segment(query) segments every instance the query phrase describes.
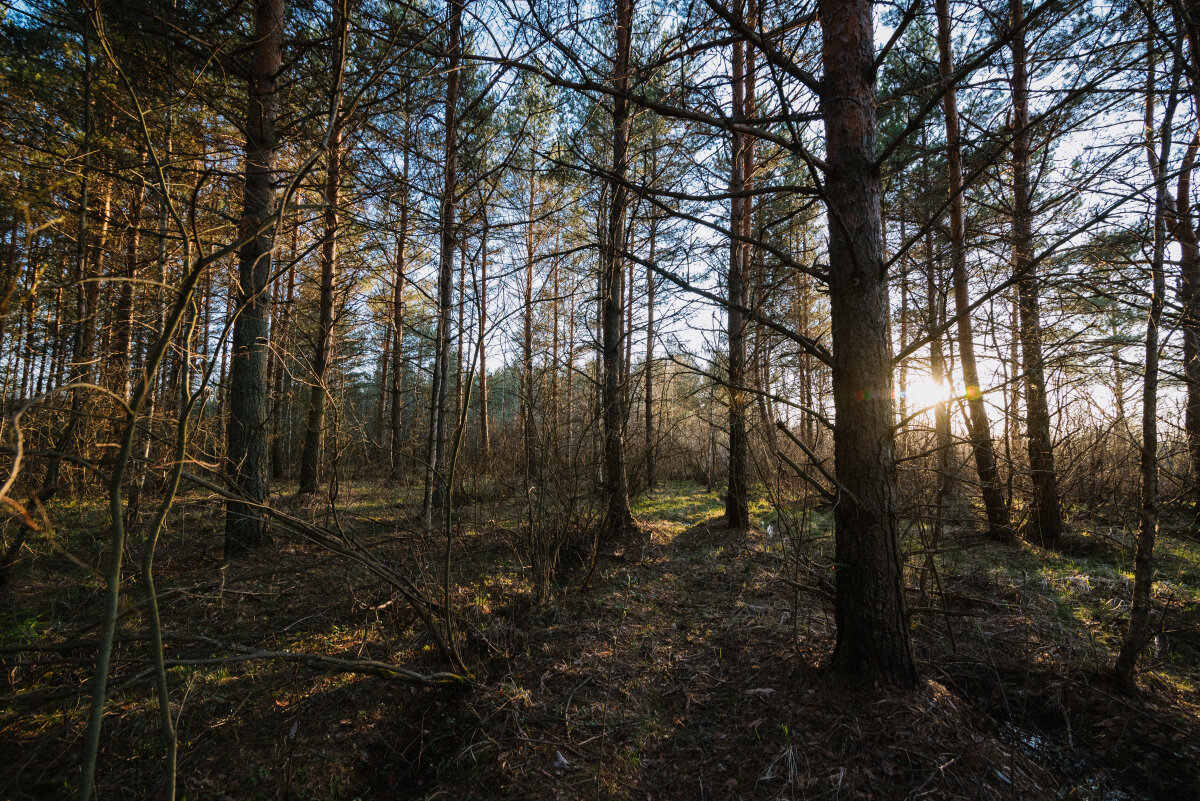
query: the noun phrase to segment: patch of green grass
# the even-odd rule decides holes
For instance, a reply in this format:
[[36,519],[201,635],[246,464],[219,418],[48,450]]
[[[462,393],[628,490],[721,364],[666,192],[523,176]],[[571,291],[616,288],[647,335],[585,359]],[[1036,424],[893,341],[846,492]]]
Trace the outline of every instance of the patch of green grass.
[[723,514],[723,504],[719,495],[705,491],[700,485],[689,482],[668,482],[657,488],[646,492],[634,499],[631,505],[635,517],[646,520],[662,520],[692,525]]
[[36,638],[46,627],[41,618],[36,612],[26,609],[15,609],[10,611],[0,611],[0,642],[7,643],[21,643],[28,642]]

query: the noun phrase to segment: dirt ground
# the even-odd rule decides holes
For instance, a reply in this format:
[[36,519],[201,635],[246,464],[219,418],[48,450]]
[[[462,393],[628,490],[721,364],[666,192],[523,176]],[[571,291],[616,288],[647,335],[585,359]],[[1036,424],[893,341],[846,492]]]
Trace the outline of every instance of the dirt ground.
[[[902,799],[1200,799],[1200,604],[1200,544],[1164,536],[1161,597],[1167,616],[1134,698],[1124,696],[1104,678],[1127,603],[1121,552],[1104,537],[1080,537],[1073,553],[987,545],[966,534],[939,564],[937,593],[914,582],[912,635],[925,686],[910,694],[841,685],[822,669],[834,645],[832,609],[810,577],[795,574],[790,545],[768,524],[746,536],[720,529],[720,499],[693,485],[674,485],[643,497],[635,510],[643,533],[604,553],[584,589],[585,568],[567,563],[547,603],[535,604],[501,507],[480,505],[462,514],[453,565],[465,660],[475,673],[474,686],[427,688],[278,655],[318,654],[436,671],[435,652],[399,598],[365,571],[281,533],[273,545],[226,567],[221,563],[215,500],[196,495],[182,505],[175,532],[160,550],[160,588],[171,659],[172,697],[179,714],[179,797],[189,799]],[[0,719],[0,799],[62,798],[74,782],[87,702],[100,583],[48,546],[25,566],[4,604],[0,660],[7,680]],[[163,771],[139,586],[131,580],[121,627],[97,783],[103,799],[160,797]],[[430,561],[441,540],[421,541],[408,526],[406,510],[379,487],[353,488],[344,520],[396,565]],[[102,536],[72,545],[83,562],[99,564]],[[79,529],[97,531],[98,521],[80,510]]]

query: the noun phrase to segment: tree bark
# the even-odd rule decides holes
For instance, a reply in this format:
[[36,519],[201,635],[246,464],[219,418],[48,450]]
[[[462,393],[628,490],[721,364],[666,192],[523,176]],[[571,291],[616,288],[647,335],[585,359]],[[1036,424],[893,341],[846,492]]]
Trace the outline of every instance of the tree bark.
[[890,353],[888,347],[889,305],[887,275],[883,265],[879,175],[875,166],[877,129],[875,101],[872,3],[868,0],[820,0],[824,74],[822,111],[826,135],[826,200],[828,211],[836,474],[839,495],[835,508],[835,565],[837,642],[831,664],[836,672],[854,681],[912,687],[919,682],[908,635],[897,524]]
[[939,69],[948,86],[943,98],[946,133],[950,202],[951,269],[961,364],[968,406],[969,436],[980,482],[982,497],[988,522],[989,536],[1000,541],[1011,541],[1014,537],[999,475],[988,416],[978,375],[966,271],[966,243],[960,126],[957,108],[957,93],[951,78],[954,70],[948,0],[935,0],[938,23]]
[[334,32],[332,60],[334,73],[331,84],[333,121],[326,150],[326,173],[323,197],[323,230],[321,244],[321,275],[318,308],[318,323],[312,361],[312,374],[299,478],[299,493],[314,494],[318,486],[326,400],[329,394],[325,383],[333,346],[334,326],[334,290],[338,258],[337,245],[341,180],[342,132],[339,118],[341,110],[342,56],[347,43],[348,23],[342,3],[335,0],[332,4],[332,28]]
[[[269,490],[267,467],[267,401],[266,370],[268,297],[266,290],[271,270],[274,230],[272,225],[245,244],[240,250],[237,295],[238,314],[233,326],[230,403],[227,437],[226,469],[238,494],[245,499],[226,503],[225,554],[229,558],[262,544],[266,537],[266,519],[260,506],[266,504]],[[278,142],[276,131],[278,74],[281,68],[284,0],[256,0],[254,11],[254,41],[249,84],[246,135],[244,208],[240,229],[251,232],[271,218],[276,211],[273,178],[275,156]]]
[[1028,106],[1029,80],[1023,0],[1010,0],[1010,23],[1013,28],[1011,46],[1013,62],[1011,85],[1012,89],[1014,135],[1011,148],[1011,163],[1013,180],[1012,243],[1018,300],[1019,324],[1026,403],[1026,433],[1033,492],[1033,511],[1027,523],[1027,536],[1040,545],[1051,545],[1061,537],[1064,527],[1060,505],[1046,388],[1040,317],[1039,282],[1033,258],[1032,207],[1032,192],[1030,184],[1031,136]]
[[[746,409],[750,400],[746,390],[746,320],[740,307],[748,306],[747,263],[750,248],[743,238],[746,234],[746,223],[750,215],[750,199],[738,196],[746,190],[747,136],[734,130],[731,137],[730,210],[730,255],[727,279],[727,291],[730,305],[727,309],[727,321],[729,396],[728,424],[729,430],[728,483],[725,508],[725,521],[728,528],[744,531],[749,528],[747,489],[748,445],[746,427]],[[732,118],[737,121],[745,120],[748,85],[746,78],[745,42],[738,40],[732,43]],[[735,13],[744,20],[744,3],[739,3]]]
[[[936,549],[941,538],[947,502],[952,490],[952,436],[948,400],[942,397],[934,406],[936,457],[936,487],[935,511],[932,527],[933,537],[926,547]],[[926,251],[927,325],[929,332],[937,331],[944,322],[945,318],[938,278],[937,260],[934,253],[932,227],[926,229],[925,239]],[[931,378],[936,386],[949,387],[949,379],[943,347],[942,335],[932,337],[930,344],[930,358]]]
[[524,279],[521,387],[519,403],[519,414],[521,421],[524,452],[524,473],[528,481],[536,481],[535,437],[534,414],[533,317],[533,291],[535,248],[534,222],[536,215],[536,179],[532,153],[528,178],[528,217],[525,229],[525,274]]
[[632,528],[634,523],[629,504],[623,437],[626,417],[620,380],[623,372],[621,343],[624,260],[621,253],[625,242],[627,190],[623,182],[628,170],[629,112],[628,103],[630,50],[634,0],[616,0],[616,55],[613,78],[616,94],[612,100],[613,147],[609,215],[603,253],[600,288],[602,363],[601,395],[604,459],[604,490],[606,498],[605,530],[611,536]]
[[341,143],[341,130],[334,129],[326,153],[326,176],[324,192],[324,213],[321,249],[321,271],[318,310],[318,323],[312,361],[312,383],[310,387],[304,440],[302,449],[299,482],[299,493],[312,495],[318,489],[321,446],[327,394],[326,379],[332,346],[334,319],[334,289],[337,267],[337,238],[339,222]]
[[[392,301],[391,396],[390,421],[390,476],[392,480],[399,480],[404,472],[403,457],[403,342],[405,327],[404,283],[406,279],[407,259],[407,245],[409,221],[409,154],[407,136],[403,159],[403,175],[400,199],[400,217],[396,245],[396,262]],[[406,112],[406,135],[408,131],[408,117]],[[416,380],[419,385],[419,373]]]
[[488,309],[487,282],[489,235],[488,212],[484,203],[481,239],[478,323],[479,327],[478,343],[479,385],[479,425],[481,462],[486,466],[490,459],[490,444],[488,376],[485,341]]
[[281,309],[277,321],[277,328],[272,335],[272,350],[275,356],[276,366],[273,382],[270,445],[270,466],[272,479],[281,480],[286,474],[285,439],[282,421],[288,416],[284,413],[290,406],[288,395],[290,384],[286,359],[292,307],[295,297],[296,268],[298,228],[298,223],[292,227],[290,254],[290,263],[286,270],[286,288]]
[[447,435],[446,424],[446,410],[452,342],[450,329],[454,286],[454,255],[457,249],[456,206],[458,141],[457,136],[457,109],[459,90],[461,54],[461,21],[463,0],[448,0],[449,23],[447,48],[448,58],[445,110],[444,182],[440,207],[439,233],[440,245],[437,297],[438,314],[430,408],[430,427],[427,445],[427,462],[423,511],[424,528],[428,533],[432,528],[434,507],[441,508],[445,502],[444,467]]
[[[647,487],[652,490],[658,486],[657,469],[657,451],[655,439],[654,398],[654,377],[655,305],[656,275],[648,266],[646,271],[647,291],[647,337],[644,369],[645,373],[644,385],[646,456]],[[657,215],[650,221],[649,264],[656,264],[657,232]]]
[[1142,440],[1140,452],[1140,469],[1142,488],[1139,529],[1134,560],[1134,577],[1130,616],[1115,665],[1117,679],[1129,691],[1135,687],[1134,673],[1139,655],[1151,637],[1150,615],[1153,607],[1154,547],[1159,524],[1158,464],[1157,460],[1158,440],[1157,412],[1159,365],[1159,331],[1165,296],[1165,254],[1167,243],[1167,221],[1170,205],[1165,173],[1168,168],[1171,145],[1171,128],[1176,102],[1174,88],[1167,102],[1162,123],[1160,152],[1156,154],[1152,134],[1154,130],[1155,61],[1151,53],[1147,70],[1145,112],[1146,148],[1150,171],[1156,185],[1151,266],[1152,283],[1145,338],[1142,421]]

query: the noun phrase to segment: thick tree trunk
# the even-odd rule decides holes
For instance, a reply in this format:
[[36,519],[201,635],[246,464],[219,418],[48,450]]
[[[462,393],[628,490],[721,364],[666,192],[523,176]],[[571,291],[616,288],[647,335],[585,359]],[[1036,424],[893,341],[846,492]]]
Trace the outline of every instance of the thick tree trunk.
[[1014,31],[1011,44],[1013,62],[1012,85],[1014,138],[1012,142],[1013,218],[1012,222],[1014,270],[1017,280],[1020,340],[1021,344],[1026,402],[1026,428],[1034,507],[1027,523],[1027,537],[1042,545],[1052,544],[1062,536],[1063,529],[1045,378],[1037,267],[1033,264],[1032,193],[1030,182],[1031,140],[1028,104],[1029,80],[1023,0],[1010,0],[1011,20]]
[[[960,130],[955,86],[951,82],[943,98],[946,131],[950,202],[951,267],[961,365],[967,395],[969,435],[981,486],[982,497],[988,521],[989,535],[996,540],[1011,541],[1014,537],[999,475],[988,416],[978,375],[966,271],[966,239]],[[940,73],[948,82],[954,70],[948,0],[936,0]]]
[[603,254],[600,286],[602,366],[601,396],[604,460],[604,485],[606,513],[605,528],[610,536],[632,528],[634,523],[629,504],[623,437],[626,417],[621,382],[623,371],[621,342],[624,259],[621,253],[625,242],[627,192],[624,181],[628,169],[629,111],[625,94],[629,89],[629,69],[633,5],[634,0],[616,0],[616,57],[613,82],[617,95],[613,97],[613,180],[610,189],[609,217]]
[[835,562],[837,643],[832,661],[835,671],[857,682],[878,682],[907,688],[917,684],[918,677],[911,651],[904,600],[897,525],[890,354],[888,348],[889,303],[886,271],[883,266],[879,176],[875,167],[876,133],[872,3],[868,0],[820,0],[825,97],[822,105],[826,136],[827,184],[834,398],[836,415],[835,454],[839,496],[835,509]]
[[[271,269],[274,230],[271,226],[245,244],[239,252],[239,269],[236,302],[240,311],[233,325],[230,404],[227,438],[226,470],[242,500],[226,502],[225,553],[228,558],[260,545],[266,538],[266,521],[261,507],[268,500],[266,351],[269,297],[266,292]],[[276,213],[273,177],[276,148],[277,84],[281,65],[284,0],[256,0],[254,15],[254,39],[247,111],[244,202],[241,230],[254,231]]]

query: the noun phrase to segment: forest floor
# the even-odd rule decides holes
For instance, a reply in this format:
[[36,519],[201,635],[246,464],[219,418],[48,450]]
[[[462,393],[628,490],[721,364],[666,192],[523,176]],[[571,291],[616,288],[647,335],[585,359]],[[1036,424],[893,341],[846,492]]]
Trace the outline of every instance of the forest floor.
[[[810,587],[830,580],[797,573],[795,554],[829,552],[828,515],[813,511],[808,541],[785,542],[764,505],[755,509],[761,526],[745,536],[721,528],[721,500],[697,485],[675,484],[641,495],[634,507],[643,535],[601,555],[585,588],[586,566],[563,572],[546,603],[535,604],[514,544],[516,510],[500,502],[476,503],[462,511],[452,560],[467,663],[475,673],[475,686],[429,688],[267,656],[261,650],[377,660],[428,672],[437,669],[434,651],[398,597],[362,569],[279,532],[273,544],[223,567],[217,499],[198,494],[186,497],[158,559],[169,658],[194,662],[169,669],[179,716],[179,796],[188,799],[740,799],[1200,799],[1200,542],[1164,531],[1156,595],[1165,609],[1164,630],[1144,664],[1138,697],[1124,697],[1105,678],[1129,605],[1129,559],[1121,531],[1079,532],[1063,551],[989,544],[970,532],[947,532],[933,575],[911,595],[913,641],[925,685],[906,693],[843,686],[823,670],[835,642],[831,605]],[[67,550],[86,567],[101,564],[103,515],[97,506],[59,507],[60,542],[36,544],[0,605],[0,662],[6,682],[0,716],[0,799],[62,798],[76,777],[102,581],[67,559]],[[98,778],[101,799],[160,797],[164,770],[138,585],[131,581],[121,623]],[[440,564],[441,538],[412,534],[413,499],[397,504],[395,489],[363,483],[342,489],[340,522],[398,565],[418,553]]]

